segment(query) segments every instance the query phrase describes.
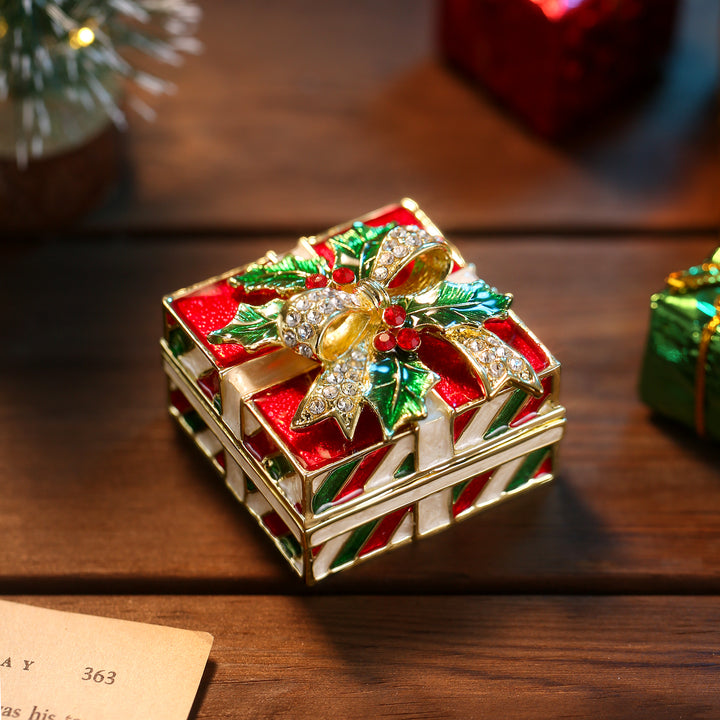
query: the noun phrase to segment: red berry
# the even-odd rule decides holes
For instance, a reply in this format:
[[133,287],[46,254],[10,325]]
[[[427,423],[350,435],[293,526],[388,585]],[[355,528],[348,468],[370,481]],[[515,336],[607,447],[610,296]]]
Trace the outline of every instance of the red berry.
[[402,328],[397,335],[397,342],[400,348],[407,351],[411,351],[416,349],[419,347],[421,340],[419,333],[415,330],[411,328]]
[[405,321],[406,317],[406,311],[401,305],[392,305],[383,310],[383,319],[386,324],[391,327],[401,327]]
[[353,283],[355,280],[355,275],[353,271],[349,268],[339,268],[334,270],[332,274],[332,278],[335,283],[339,285],[347,285]]
[[305,283],[306,288],[310,289],[317,288],[321,288],[326,286],[328,282],[327,277],[321,274],[311,274],[306,278]]
[[396,345],[396,339],[393,333],[387,331],[383,331],[374,337],[374,345],[375,349],[381,352],[387,352],[393,349]]

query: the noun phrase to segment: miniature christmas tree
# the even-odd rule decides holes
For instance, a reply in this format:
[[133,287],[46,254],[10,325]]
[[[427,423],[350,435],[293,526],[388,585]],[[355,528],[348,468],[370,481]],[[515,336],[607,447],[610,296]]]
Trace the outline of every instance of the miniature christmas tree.
[[79,144],[110,120],[121,129],[127,125],[121,99],[127,85],[136,92],[128,98],[128,105],[144,117],[152,119],[155,113],[140,95],[157,95],[171,92],[174,85],[147,71],[144,66],[159,63],[178,65],[184,53],[199,52],[200,44],[193,34],[201,12],[196,5],[184,0],[0,0],[0,110],[4,118],[0,124],[1,134],[13,149],[19,166],[26,167],[29,157],[37,157]]

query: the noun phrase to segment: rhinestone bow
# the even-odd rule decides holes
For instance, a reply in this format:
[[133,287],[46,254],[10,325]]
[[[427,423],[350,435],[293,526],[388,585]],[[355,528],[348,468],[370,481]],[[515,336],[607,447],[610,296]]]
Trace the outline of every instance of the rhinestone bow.
[[449,279],[455,264],[454,252],[445,239],[414,226],[385,225],[377,228],[356,222],[349,230],[314,246],[310,257],[292,254],[279,258],[272,253],[228,281],[247,292],[274,291],[279,297],[262,305],[240,304],[235,318],[228,326],[207,335],[212,343],[240,343],[251,352],[268,344],[283,345],[323,366],[302,401],[292,421],[292,429],[301,429],[332,416],[348,438],[352,438],[364,405],[369,404],[378,415],[385,438],[391,438],[404,424],[427,416],[426,395],[440,378],[419,359],[418,350],[424,333],[435,333],[459,349],[483,385],[487,396],[491,398],[510,383],[538,395],[543,389],[529,361],[483,326],[484,320],[505,318],[513,296],[499,293],[483,281],[453,282]]

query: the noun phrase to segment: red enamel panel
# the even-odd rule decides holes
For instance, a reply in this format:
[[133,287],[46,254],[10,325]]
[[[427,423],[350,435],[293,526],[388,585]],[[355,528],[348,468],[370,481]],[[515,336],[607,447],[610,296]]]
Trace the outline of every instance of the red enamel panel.
[[183,414],[192,409],[191,405],[183,393],[179,390],[173,390],[170,394],[170,404],[182,414]]
[[553,465],[552,452],[549,452],[545,459],[543,460],[534,476],[534,477],[538,477],[541,475],[553,472]]
[[552,392],[553,386],[553,377],[547,377],[542,380],[543,394],[538,398],[532,397],[523,405],[513,421],[510,423],[510,427],[516,427],[528,421],[534,417],[542,404]]
[[372,216],[364,221],[368,226],[378,226],[394,222],[400,225],[415,225],[425,227],[414,214],[409,210],[399,205],[390,208],[379,214]]
[[484,323],[484,327],[495,334],[501,339],[523,355],[529,361],[536,372],[548,367],[549,363],[549,359],[546,354],[538,344],[517,324],[509,318],[502,320],[489,320]]
[[365,456],[337,495],[336,495],[331,504],[334,505],[347,501],[361,494],[367,481],[390,449],[390,445],[380,448]]
[[216,454],[215,459],[215,460],[224,470],[226,467],[226,462],[225,453],[224,451],[220,451],[220,452]]
[[212,401],[216,395],[220,393],[220,381],[218,372],[214,370],[197,379],[197,383],[203,393]]
[[269,423],[303,465],[310,470],[315,470],[382,441],[383,437],[380,425],[373,411],[367,405],[362,412],[352,442],[346,438],[334,419],[327,419],[300,431],[291,431],[290,426],[296,411],[314,379],[315,373],[309,373],[255,395],[254,399],[257,406]]
[[483,398],[484,392],[479,382],[462,354],[452,345],[443,339],[423,332],[421,344],[418,350],[419,359],[441,378],[434,388],[443,399],[453,408],[461,407],[469,402]]
[[286,525],[278,515],[278,514],[274,511],[262,516],[262,522],[274,537],[278,538],[288,534],[289,530]]
[[261,460],[270,455],[279,452],[276,445],[263,430],[258,430],[255,434],[244,436],[243,443],[257,459]]
[[465,510],[472,506],[484,487],[490,479],[494,471],[491,470],[473,478],[464,489],[453,506],[453,515],[457,516]]
[[456,442],[477,412],[475,407],[460,414],[455,417],[453,427],[453,441]]
[[359,553],[358,557],[364,556],[387,545],[393,534],[399,526],[408,512],[412,512],[412,505],[393,512],[385,516],[368,539]]
[[235,316],[239,302],[248,302],[252,304],[262,304],[275,296],[267,292],[248,294],[241,289],[231,288],[225,280],[204,287],[190,295],[173,300],[173,305],[177,313],[186,323],[200,343],[210,350],[220,368],[227,367],[244,361],[250,358],[271,352],[274,348],[269,346],[251,354],[238,344],[212,344],[207,341],[207,334],[228,324]]

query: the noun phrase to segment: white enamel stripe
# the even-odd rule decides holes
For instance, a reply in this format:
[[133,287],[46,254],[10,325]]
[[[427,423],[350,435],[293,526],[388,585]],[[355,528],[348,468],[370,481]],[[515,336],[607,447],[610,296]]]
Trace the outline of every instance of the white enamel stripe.
[[398,527],[393,534],[391,540],[386,547],[396,546],[397,545],[408,540],[412,539],[414,527],[414,509],[411,509],[405,516]]
[[233,367],[223,372],[220,385],[223,411],[223,419],[232,434],[241,437],[240,419],[244,400],[259,392],[290,380],[316,367],[317,363],[301,356],[285,347]]
[[452,410],[433,389],[426,395],[426,404],[428,411],[427,417],[417,422],[417,461],[418,471],[422,472],[447,461],[454,456]]
[[458,438],[455,444],[456,452],[461,452],[471,448],[475,448],[482,443],[486,442],[483,437],[493,420],[503,408],[506,403],[514,391],[510,390],[502,393],[490,400],[480,405],[466,427]]
[[526,457],[522,456],[515,459],[500,466],[494,473],[473,505],[479,507],[496,501],[503,493],[508,484],[512,479]]
[[214,368],[214,366],[203,352],[197,347],[179,356],[178,360],[192,377],[195,381],[204,374]]
[[226,455],[226,467],[225,482],[228,487],[240,502],[244,502],[246,495],[246,480],[245,475],[239,465],[230,457]]
[[335,559],[347,540],[350,536],[352,532],[347,532],[327,541],[312,561],[312,572],[315,579],[318,580],[324,577],[328,574],[330,566]]
[[452,514],[451,510],[452,500],[452,487],[448,487],[434,494],[419,501],[417,506],[418,516],[418,535],[422,536],[446,526],[452,522]]
[[184,382],[178,370],[174,367],[172,359],[166,356],[164,360],[164,370],[172,382],[182,388],[184,395],[206,424],[220,440],[222,446],[226,453],[226,463],[229,455],[235,460],[246,475],[250,479],[267,502],[278,514],[296,538],[301,541],[302,530],[299,524],[300,520],[287,509],[282,501],[288,502],[286,498],[281,499],[268,488],[257,472],[244,456],[234,445],[234,440],[227,435],[227,431],[220,424],[217,418],[209,412],[204,402],[198,398],[197,393]]
[[414,436],[408,434],[395,443],[383,458],[366,482],[364,488],[366,490],[383,486],[394,480],[394,474],[408,455],[413,452],[414,446]]
[[431,481],[422,477],[415,480],[409,489],[396,489],[391,491],[391,497],[368,506],[361,507],[337,519],[323,522],[315,529],[308,529],[312,544],[317,545],[334,536],[406,506],[456,484],[492,469],[517,457],[524,456],[534,450],[557,443],[561,439],[564,429],[564,420],[559,420],[554,424],[541,430],[502,450],[497,450],[493,453],[456,469],[451,469]]
[[223,449],[222,445],[218,439],[213,433],[211,429],[208,428],[194,434],[194,439],[199,448],[209,457],[214,457]]

